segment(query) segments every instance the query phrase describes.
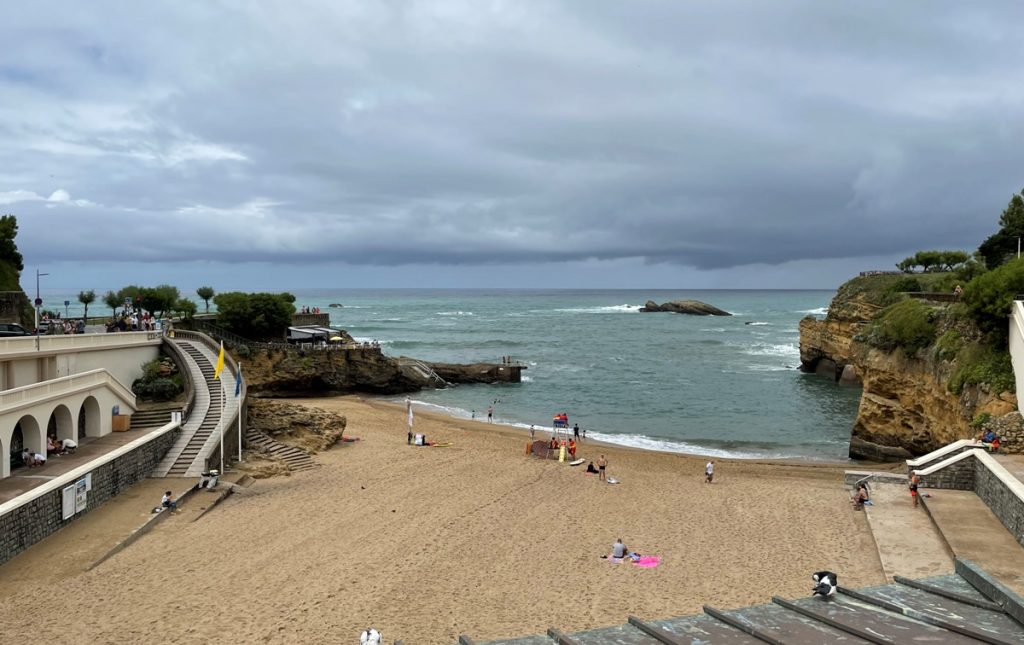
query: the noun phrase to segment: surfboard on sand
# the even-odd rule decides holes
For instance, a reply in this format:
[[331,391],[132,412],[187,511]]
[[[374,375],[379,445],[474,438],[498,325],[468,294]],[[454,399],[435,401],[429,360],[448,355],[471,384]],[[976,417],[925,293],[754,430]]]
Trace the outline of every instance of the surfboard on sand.
[[568,465],[572,466],[575,466],[583,464],[586,460],[582,458],[573,461]]
[[620,484],[619,480],[616,479],[612,477],[606,477],[608,478],[606,480],[608,484]]

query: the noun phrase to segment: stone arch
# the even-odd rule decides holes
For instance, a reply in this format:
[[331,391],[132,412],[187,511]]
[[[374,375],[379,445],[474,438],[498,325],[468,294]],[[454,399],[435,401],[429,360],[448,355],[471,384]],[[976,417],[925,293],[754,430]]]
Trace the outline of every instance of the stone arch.
[[[22,445],[20,447],[36,453],[46,454],[46,446],[44,430],[33,415],[25,415],[16,423],[14,432],[12,437],[17,436],[20,432]],[[12,438],[12,448],[17,448],[16,441]]]
[[74,420],[70,411],[64,404],[59,404],[54,409],[50,416],[47,428],[47,432],[48,436],[53,435],[59,440],[68,439],[76,439],[77,432],[76,431]]
[[92,396],[87,396],[82,403],[80,415],[80,426],[78,432],[80,438],[89,437],[99,437],[101,434],[101,426],[100,405],[96,398]]

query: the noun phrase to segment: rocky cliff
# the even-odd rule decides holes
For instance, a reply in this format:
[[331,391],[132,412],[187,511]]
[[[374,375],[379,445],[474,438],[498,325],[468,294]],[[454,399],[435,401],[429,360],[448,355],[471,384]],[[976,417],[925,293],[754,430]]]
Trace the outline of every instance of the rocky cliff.
[[354,393],[393,394],[417,391],[428,384],[428,380],[409,370],[403,370],[398,361],[383,355],[378,348],[369,347],[347,350],[272,351],[262,350],[253,352],[251,356],[238,358],[242,361],[249,395],[260,397],[288,397]]
[[[865,288],[862,278],[843,285],[833,300],[824,321],[808,317],[799,322],[801,369],[852,385],[860,384],[863,389],[857,417],[852,428],[850,454],[852,458],[886,461],[905,459],[923,454],[955,440],[975,435],[978,431],[970,425],[977,415],[985,413],[998,418],[1016,411],[1016,396],[1005,392],[990,392],[983,386],[965,387],[960,395],[948,391],[947,384],[956,364],[941,358],[935,347],[927,348],[908,357],[901,348],[889,353],[870,346],[856,337],[883,309],[876,294]],[[949,307],[948,303],[934,303],[934,307]]]

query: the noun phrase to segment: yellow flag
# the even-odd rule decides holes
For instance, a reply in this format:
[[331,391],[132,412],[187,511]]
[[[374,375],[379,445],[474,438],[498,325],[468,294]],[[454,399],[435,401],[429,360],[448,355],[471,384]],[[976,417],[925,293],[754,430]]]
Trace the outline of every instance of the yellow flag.
[[224,367],[224,360],[225,356],[223,344],[223,341],[221,341],[219,355],[215,366],[214,373],[214,378],[219,379],[220,374]]

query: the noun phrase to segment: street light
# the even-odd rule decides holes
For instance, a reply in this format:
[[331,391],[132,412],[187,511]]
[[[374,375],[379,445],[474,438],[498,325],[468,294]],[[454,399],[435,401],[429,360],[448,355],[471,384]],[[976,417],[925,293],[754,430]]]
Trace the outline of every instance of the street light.
[[35,324],[36,346],[37,351],[40,351],[39,328],[39,311],[43,301],[40,296],[40,277],[50,275],[47,273],[41,273],[37,268],[36,273],[36,284],[37,288],[36,293],[36,297],[34,302],[35,306]]
[[65,311],[65,319],[69,318],[68,317],[68,310],[70,303],[69,299],[64,301]]

